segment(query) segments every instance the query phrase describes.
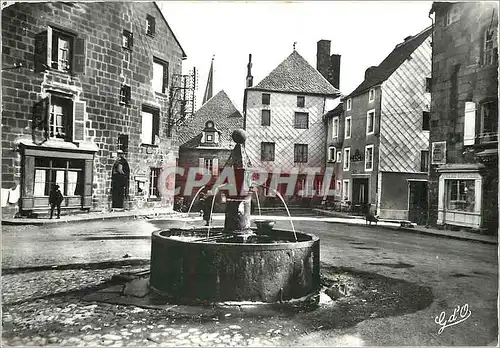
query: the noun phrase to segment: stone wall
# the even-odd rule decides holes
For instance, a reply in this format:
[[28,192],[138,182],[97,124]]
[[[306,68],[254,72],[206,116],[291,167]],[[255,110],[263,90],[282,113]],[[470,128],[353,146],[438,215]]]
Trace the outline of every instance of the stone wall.
[[[118,134],[128,135],[128,152],[125,156],[131,168],[130,195],[134,195],[133,175],[147,174],[148,167],[157,167],[175,160],[178,152],[166,134],[168,99],[168,91],[164,94],[155,93],[152,88],[153,68],[153,56],[169,63],[168,82],[170,86],[174,74],[180,74],[184,52],[154,2],[46,3],[16,3],[2,10],[2,50],[3,67],[23,66],[2,71],[2,94],[3,98],[2,119],[2,188],[10,188],[20,183],[21,162],[16,154],[16,142],[22,138],[31,138],[32,106],[51,90],[61,88],[72,92],[73,98],[86,102],[85,141],[98,146],[94,161],[93,186],[93,203],[95,207],[108,207],[112,165],[116,159]],[[83,74],[66,74],[50,69],[40,72],[35,72],[34,60],[36,35],[46,30],[48,26],[58,28],[85,40],[85,69]],[[141,113],[143,104],[154,107],[160,110],[160,135],[155,147],[147,148],[141,145]],[[120,103],[120,91],[122,83],[131,86],[131,101],[129,106]],[[122,47],[122,35],[124,29],[133,33],[133,46],[130,51]],[[146,34],[145,24],[147,14],[155,17],[156,28],[154,37]]]

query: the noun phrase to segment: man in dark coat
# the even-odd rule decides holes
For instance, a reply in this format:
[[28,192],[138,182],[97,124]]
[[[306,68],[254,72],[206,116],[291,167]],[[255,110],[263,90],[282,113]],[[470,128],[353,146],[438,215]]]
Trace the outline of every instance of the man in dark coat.
[[50,219],[52,219],[55,207],[56,209],[57,207],[57,219],[61,218],[60,217],[60,214],[61,204],[64,198],[59,188],[59,185],[55,184],[57,185],[54,185],[49,195],[49,203],[51,207]]

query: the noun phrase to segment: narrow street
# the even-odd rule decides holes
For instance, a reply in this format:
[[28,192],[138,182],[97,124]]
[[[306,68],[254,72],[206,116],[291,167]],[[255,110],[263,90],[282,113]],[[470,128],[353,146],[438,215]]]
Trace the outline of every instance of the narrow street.
[[[322,221],[321,217],[312,217],[307,221],[294,220],[296,230],[313,232],[321,239],[321,262],[325,265],[373,273],[430,287],[434,296],[432,304],[424,310],[398,317],[376,318],[365,320],[352,327],[341,329],[309,332],[295,338],[292,344],[299,345],[464,345],[486,345],[495,342],[497,332],[496,309],[497,287],[497,246],[474,242],[454,240],[393,230],[378,226],[348,225]],[[75,264],[89,264],[107,261],[142,259],[147,267],[150,251],[150,234],[156,229],[185,225],[183,221],[158,221],[141,219],[137,220],[93,221],[74,224],[61,224],[43,227],[25,226],[3,226],[3,270],[21,267],[33,267]],[[16,282],[36,279],[44,272],[14,273],[2,276],[4,300],[14,292],[29,299],[30,287],[37,286],[35,280],[24,286]],[[439,335],[440,326],[433,321],[444,310],[448,319],[454,308],[466,304],[472,313],[469,319],[457,325],[445,328]],[[96,269],[85,272],[110,278],[114,270]],[[290,221],[277,221],[277,228],[290,229]],[[201,224],[201,221],[190,221],[186,224]],[[83,272],[76,269],[72,273],[77,274]],[[216,220],[214,224],[219,225],[222,221]]]

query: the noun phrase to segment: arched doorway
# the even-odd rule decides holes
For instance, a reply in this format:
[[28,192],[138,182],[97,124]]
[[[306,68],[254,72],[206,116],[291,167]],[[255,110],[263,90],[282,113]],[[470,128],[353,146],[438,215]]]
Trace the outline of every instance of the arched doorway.
[[113,166],[112,173],[111,187],[112,203],[112,208],[124,208],[124,202],[128,195],[129,182],[130,170],[128,163],[122,155],[115,161]]

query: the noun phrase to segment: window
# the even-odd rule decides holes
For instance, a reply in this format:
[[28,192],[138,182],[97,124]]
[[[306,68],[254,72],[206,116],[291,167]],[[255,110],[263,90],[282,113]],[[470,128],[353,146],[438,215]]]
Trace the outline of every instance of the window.
[[124,154],[128,153],[128,135],[124,134],[120,134],[118,137],[117,146],[117,150],[119,150],[123,151]]
[[372,145],[369,145],[365,146],[365,171],[372,171],[373,169],[373,158],[374,146]]
[[147,145],[155,145],[155,138],[159,136],[159,110],[145,106],[143,106],[142,111],[142,127],[141,136],[142,144]]
[[371,110],[367,112],[367,119],[366,134],[373,134],[374,132],[375,113],[375,111],[373,110]]
[[51,27],[47,27],[47,30],[36,35],[35,38],[34,62],[35,72],[45,71],[49,68],[57,70],[66,73],[84,73],[85,69],[85,40],[80,38],[73,34]]
[[422,114],[422,130],[429,131],[430,129],[430,112],[426,111],[423,111]]
[[345,138],[348,139],[351,137],[351,126],[352,128],[351,116],[347,116],[345,120]]
[[445,180],[446,192],[446,208],[450,210],[455,210],[462,211],[473,212],[475,208],[475,180]]
[[153,86],[155,92],[165,94],[167,89],[168,83],[168,63],[155,57],[153,59],[153,78],[152,82]]
[[340,163],[342,159],[342,153],[341,151],[337,151],[336,157],[337,163]]
[[375,91],[374,89],[370,89],[369,91],[369,95],[367,96],[369,96],[368,100],[369,102],[373,102],[375,99]]
[[421,151],[420,166],[420,171],[423,172],[428,172],[429,168],[429,151],[427,150],[423,150]]
[[432,78],[428,77],[426,77],[425,82],[425,87],[424,91],[427,92],[431,92],[432,80]]
[[214,140],[213,134],[207,133],[206,136],[206,141],[207,143],[211,143],[215,141]]
[[50,112],[49,131],[49,137],[59,139],[66,139],[68,124],[68,122],[71,117],[72,101],[69,99],[53,96],[51,98]]
[[261,125],[264,126],[270,126],[271,117],[270,114],[271,114],[270,110],[262,110],[261,119]]
[[336,148],[334,146],[330,146],[329,148],[329,152],[328,161],[333,162],[337,161],[336,160]]
[[350,111],[352,106],[352,102],[351,98],[348,98],[346,104],[347,104],[346,109],[348,111]]
[[299,129],[308,129],[309,123],[309,114],[307,113],[299,112],[295,112],[294,124],[294,128]]
[[212,173],[213,167],[213,158],[204,158],[204,168],[208,170],[211,174]]
[[478,137],[480,143],[484,143],[498,141],[498,102],[495,100],[481,103],[480,108],[481,113],[480,118],[480,124]]
[[446,141],[441,141],[443,142],[433,142],[432,145],[432,164],[445,164],[446,162]]
[[270,94],[266,93],[263,93],[262,96],[262,104],[265,105],[270,105]]
[[343,180],[342,190],[343,200],[345,201],[349,201],[350,199],[350,190],[349,180]]
[[62,193],[66,197],[79,196],[83,195],[83,182],[84,160],[66,159],[59,158],[37,157],[35,160],[34,195],[36,197],[49,196],[50,191],[53,184],[58,184]]
[[295,144],[294,147],[294,162],[297,163],[307,163],[308,161],[308,144]]
[[131,50],[133,46],[133,33],[129,31],[125,30],[123,30],[122,43],[123,48],[125,48]]
[[127,85],[122,85],[120,91],[120,103],[128,106],[130,105],[131,97],[131,87]]
[[332,137],[333,139],[337,139],[339,135],[339,117],[334,117],[332,120]]
[[343,170],[345,171],[349,171],[350,167],[350,148],[344,148],[343,159]]
[[152,36],[155,34],[155,19],[153,16],[149,15],[147,15],[146,20],[146,34]]
[[305,96],[297,96],[297,107],[304,107],[305,105]]
[[447,12],[445,18],[445,24],[446,26],[451,24],[456,21],[460,18],[460,9],[458,5],[453,5],[453,3]]
[[160,193],[158,188],[159,184],[158,178],[159,178],[161,171],[162,167],[152,167],[150,168],[149,181],[149,197],[152,198],[160,198]]
[[271,142],[261,142],[261,160],[264,161],[274,161],[275,159],[275,143]]
[[497,32],[496,28],[486,29],[484,36],[484,53],[483,64],[488,65],[495,64],[498,60],[498,49]]

